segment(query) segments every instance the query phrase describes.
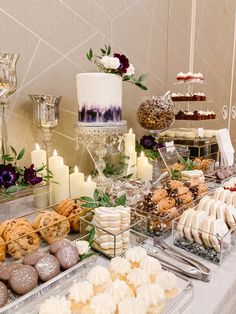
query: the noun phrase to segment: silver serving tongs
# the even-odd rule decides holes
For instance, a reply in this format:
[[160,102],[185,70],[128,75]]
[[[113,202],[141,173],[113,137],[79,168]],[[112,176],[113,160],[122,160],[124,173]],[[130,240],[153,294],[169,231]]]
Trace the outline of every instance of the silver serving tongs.
[[154,237],[154,246],[161,250],[164,253],[169,257],[173,257],[183,264],[181,266],[178,262],[176,265],[176,260],[173,262],[163,261],[169,264],[170,264],[176,268],[180,267],[179,271],[193,278],[194,278],[207,282],[209,282],[211,278],[211,270],[202,263],[195,259],[189,254],[180,252],[177,250],[168,245],[161,237]]

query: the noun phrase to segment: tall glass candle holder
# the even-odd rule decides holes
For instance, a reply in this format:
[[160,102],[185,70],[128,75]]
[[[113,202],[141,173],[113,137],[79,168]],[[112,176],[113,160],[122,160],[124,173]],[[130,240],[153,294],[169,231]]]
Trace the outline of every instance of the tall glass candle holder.
[[32,99],[34,106],[34,120],[36,124],[37,127],[42,130],[43,134],[43,141],[47,151],[47,155],[49,156],[51,151],[52,141],[52,130],[56,128],[59,122],[59,106],[62,96],[42,95],[30,95],[31,100]]
[[0,106],[1,140],[1,151],[4,156],[8,153],[8,141],[7,122],[7,118],[9,103],[9,96],[13,94],[16,90],[17,83],[16,72],[16,63],[18,59],[19,55],[11,53],[7,53],[0,50]]

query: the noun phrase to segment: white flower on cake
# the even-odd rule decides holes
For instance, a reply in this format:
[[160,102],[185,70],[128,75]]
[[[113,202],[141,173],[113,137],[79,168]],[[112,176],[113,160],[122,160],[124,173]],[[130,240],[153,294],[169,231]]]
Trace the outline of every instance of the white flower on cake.
[[90,247],[88,242],[83,240],[79,240],[77,241],[76,242],[76,246],[78,250],[79,255],[83,255],[85,254],[89,251]]
[[120,65],[120,62],[118,58],[117,57],[103,56],[100,61],[101,64],[107,69],[118,69]]
[[127,70],[126,75],[129,76],[136,74],[135,73],[135,66],[134,68],[133,64],[130,64]]

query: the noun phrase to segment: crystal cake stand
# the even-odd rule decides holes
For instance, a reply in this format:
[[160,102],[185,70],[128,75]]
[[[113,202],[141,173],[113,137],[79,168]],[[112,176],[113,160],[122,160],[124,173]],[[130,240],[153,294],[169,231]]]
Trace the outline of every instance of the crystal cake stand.
[[127,121],[123,120],[115,123],[94,123],[78,122],[74,124],[75,142],[75,149],[79,151],[79,145],[83,145],[85,146],[93,161],[98,172],[98,176],[96,178],[97,183],[102,187],[104,184],[104,187],[111,183],[111,179],[106,178],[103,173],[106,166],[105,160],[104,159],[107,154],[111,154],[113,147],[117,146],[118,151],[122,152],[122,143],[124,135],[127,131]]

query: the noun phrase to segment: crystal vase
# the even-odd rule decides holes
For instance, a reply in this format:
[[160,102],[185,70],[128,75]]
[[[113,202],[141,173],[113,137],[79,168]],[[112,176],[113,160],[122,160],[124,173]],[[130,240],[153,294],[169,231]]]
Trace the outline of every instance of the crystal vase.
[[19,55],[0,51],[0,116],[1,126],[0,124],[1,132],[1,151],[2,155],[8,154],[8,141],[7,122],[9,103],[9,96],[13,94],[16,90],[17,83],[16,72],[16,63],[18,59]]

